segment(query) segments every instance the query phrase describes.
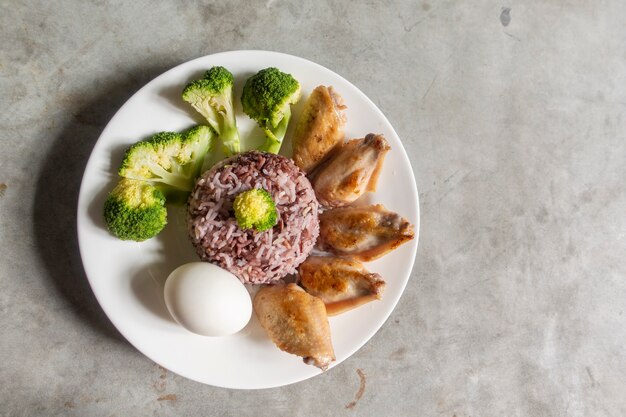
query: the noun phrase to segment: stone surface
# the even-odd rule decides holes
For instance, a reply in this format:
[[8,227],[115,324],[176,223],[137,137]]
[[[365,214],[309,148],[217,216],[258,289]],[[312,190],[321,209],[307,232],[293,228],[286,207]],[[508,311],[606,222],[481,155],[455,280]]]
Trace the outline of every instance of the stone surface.
[[[626,56],[624,52],[626,10],[618,0],[489,1],[305,2],[276,0],[189,3],[172,1],[4,1],[0,5],[0,208],[0,416],[141,416],[145,415],[298,416],[626,416],[626,140]],[[411,158],[421,196],[422,226],[417,260],[407,290],[388,322],[358,353],[324,375],[284,388],[247,392],[213,388],[184,379],[158,367],[126,342],[103,315],[86,281],[76,244],[75,209],[81,175],[92,147],[110,116],[142,85],[170,67],[199,56],[231,49],[270,49],[301,56],[328,67],[352,81],[376,103],[395,126]],[[354,401],[360,386],[360,369],[366,381],[362,397]]]

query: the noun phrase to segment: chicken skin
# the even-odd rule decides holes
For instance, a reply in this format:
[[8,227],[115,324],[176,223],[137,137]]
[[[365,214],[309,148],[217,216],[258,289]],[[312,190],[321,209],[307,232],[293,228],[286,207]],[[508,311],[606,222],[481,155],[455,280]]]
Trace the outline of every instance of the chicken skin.
[[337,257],[321,256],[310,256],[299,268],[299,275],[300,283],[307,292],[318,297],[325,303],[327,315],[332,316],[357,307],[368,302],[380,299],[386,283],[379,274],[368,272],[360,262]]
[[256,295],[253,302],[254,309],[261,324],[277,347],[286,352],[303,357],[305,363],[314,365],[325,371],[330,363],[335,360],[334,352],[331,341],[330,329],[324,304],[319,298],[309,294],[294,283],[286,285],[275,285],[262,288]]
[[346,107],[340,95],[334,91],[332,87],[318,86],[313,91],[308,98],[295,130],[293,140],[293,158],[297,166],[307,173],[312,172],[318,164],[326,158],[334,148],[343,143],[344,139],[344,127],[347,119],[343,111]]
[[319,168],[311,182],[320,203],[326,207],[338,207],[345,206],[353,202],[367,191],[375,191],[377,182],[386,153],[391,149],[383,135],[368,134],[365,138],[350,140],[338,149],[330,160]]
[[380,257],[404,243],[414,238],[414,232],[413,225],[396,213],[386,210],[384,206],[379,204],[370,206],[339,208],[325,211],[319,216],[320,224],[320,233],[317,243],[317,248],[342,256],[348,256],[361,261],[370,261]]

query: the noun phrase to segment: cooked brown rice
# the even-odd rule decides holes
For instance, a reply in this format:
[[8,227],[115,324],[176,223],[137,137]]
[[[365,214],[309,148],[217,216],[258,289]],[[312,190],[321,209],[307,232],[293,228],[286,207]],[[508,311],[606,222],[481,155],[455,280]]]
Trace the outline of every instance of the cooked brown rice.
[[[232,272],[244,283],[260,284],[274,281],[294,272],[298,265],[304,261],[312,249],[319,234],[318,203],[310,183],[301,170],[288,158],[274,154],[251,151],[235,156],[219,163],[200,177],[189,198],[187,222],[191,239],[201,259],[218,265]],[[242,230],[238,225],[232,211],[232,204],[238,194],[252,188],[263,188],[272,195],[278,212],[278,224],[264,233],[253,230]]]

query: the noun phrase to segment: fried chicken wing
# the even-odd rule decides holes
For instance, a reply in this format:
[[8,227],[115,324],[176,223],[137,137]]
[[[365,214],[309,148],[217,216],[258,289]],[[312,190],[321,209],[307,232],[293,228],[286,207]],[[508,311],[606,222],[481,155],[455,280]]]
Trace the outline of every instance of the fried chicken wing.
[[353,202],[366,192],[376,190],[376,184],[383,164],[384,158],[390,147],[383,135],[368,134],[365,138],[350,140],[338,149],[330,160],[321,166],[312,179],[312,184],[320,203],[327,207],[339,207],[347,205]]
[[378,273],[369,273],[359,261],[327,256],[310,256],[299,268],[299,275],[300,283],[307,292],[318,297],[325,303],[327,314],[332,316],[357,307],[368,302],[380,299],[386,283]]
[[293,158],[297,166],[309,174],[323,160],[327,157],[332,150],[344,141],[344,128],[346,121],[346,117],[343,111],[346,107],[341,97],[332,87],[318,86],[313,91],[308,98],[295,130],[293,140]]
[[294,283],[286,285],[278,285],[265,287],[258,291],[253,302],[254,309],[261,324],[277,347],[284,351],[303,357],[305,363],[314,365],[325,371],[330,363],[335,360],[334,352],[331,341],[330,329],[324,304],[319,298],[309,294]]
[[402,244],[414,238],[414,229],[410,222],[396,213],[387,210],[384,206],[379,204],[370,206],[338,208],[326,211],[320,215],[320,234],[317,243],[317,247],[337,255],[348,256],[363,261],[369,261],[377,258],[396,248]]

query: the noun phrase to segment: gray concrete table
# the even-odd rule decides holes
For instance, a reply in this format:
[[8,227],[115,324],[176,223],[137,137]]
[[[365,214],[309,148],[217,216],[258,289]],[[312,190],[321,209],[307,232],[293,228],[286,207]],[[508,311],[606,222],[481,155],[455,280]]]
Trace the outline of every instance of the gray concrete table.
[[[626,10],[622,1],[491,1],[305,2],[277,0],[186,4],[176,1],[22,1],[0,3],[0,254],[0,416],[141,416],[145,415],[296,416],[626,416],[626,25]],[[422,201],[422,228],[417,260],[407,290],[388,322],[358,353],[324,375],[284,388],[248,392],[220,389],[192,382],[158,367],[123,340],[103,314],[88,286],[77,248],[75,222],[78,187],[90,150],[110,117],[142,85],[170,67],[199,56],[235,48],[277,50],[311,59],[345,76],[372,98],[395,126],[411,158]]]

